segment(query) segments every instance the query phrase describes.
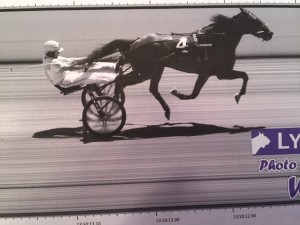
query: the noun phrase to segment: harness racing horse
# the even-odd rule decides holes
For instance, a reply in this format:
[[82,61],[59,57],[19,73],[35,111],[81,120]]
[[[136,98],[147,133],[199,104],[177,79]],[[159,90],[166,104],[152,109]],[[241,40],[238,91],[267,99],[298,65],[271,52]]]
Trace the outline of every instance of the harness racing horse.
[[251,34],[265,41],[271,40],[273,34],[266,25],[252,13],[240,7],[240,13],[230,18],[223,15],[219,15],[215,16],[211,19],[212,23],[198,31],[187,34],[173,34],[169,35],[149,34],[145,36],[134,40],[122,39],[117,39],[95,50],[83,60],[79,60],[74,63],[79,64],[85,64],[90,65],[93,61],[98,60],[117,51],[121,53],[123,61],[132,65],[132,72],[125,76],[121,76],[116,85],[120,85],[124,87],[128,85],[134,85],[150,79],[150,91],[153,95],[160,103],[164,110],[166,118],[170,119],[170,109],[168,105],[162,97],[158,90],[158,86],[165,66],[171,68],[188,73],[194,73],[198,74],[192,93],[188,95],[183,94],[176,90],[172,90],[171,93],[181,99],[193,99],[197,97],[209,77],[214,75],[220,80],[224,79],[231,80],[241,78],[243,82],[241,89],[235,96],[237,104],[243,94],[245,96],[248,79],[246,72],[233,70],[236,58],[235,51],[241,39],[244,34]]

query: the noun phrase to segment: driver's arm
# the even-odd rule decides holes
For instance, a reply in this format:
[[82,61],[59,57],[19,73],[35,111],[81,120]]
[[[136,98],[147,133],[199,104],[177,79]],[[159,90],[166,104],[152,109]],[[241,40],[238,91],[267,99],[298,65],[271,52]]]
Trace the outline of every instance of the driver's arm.
[[52,61],[51,70],[52,70],[56,72],[61,74],[65,71],[69,70],[78,70],[84,68],[84,66],[71,65],[71,62],[76,58],[70,58],[60,57]]

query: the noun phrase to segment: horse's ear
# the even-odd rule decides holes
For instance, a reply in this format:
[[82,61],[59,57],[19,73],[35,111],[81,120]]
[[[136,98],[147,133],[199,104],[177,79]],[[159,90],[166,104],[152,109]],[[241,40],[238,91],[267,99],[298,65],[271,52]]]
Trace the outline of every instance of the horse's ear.
[[241,11],[241,12],[245,12],[245,11],[240,5],[239,8]]

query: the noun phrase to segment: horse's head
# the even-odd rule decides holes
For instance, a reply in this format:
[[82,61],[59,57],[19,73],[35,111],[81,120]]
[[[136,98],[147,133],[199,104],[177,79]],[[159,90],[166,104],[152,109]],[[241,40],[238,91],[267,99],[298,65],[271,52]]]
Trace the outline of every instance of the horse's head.
[[257,17],[254,14],[247,10],[240,7],[241,12],[232,19],[234,19],[239,31],[243,33],[244,34],[251,34],[259,38],[261,38],[265,41],[267,41],[271,39],[273,34],[264,22],[263,22]]

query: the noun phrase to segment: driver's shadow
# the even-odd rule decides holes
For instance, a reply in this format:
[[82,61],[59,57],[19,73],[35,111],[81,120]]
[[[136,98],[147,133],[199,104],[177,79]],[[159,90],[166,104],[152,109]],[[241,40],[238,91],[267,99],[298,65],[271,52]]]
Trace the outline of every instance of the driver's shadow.
[[84,131],[83,127],[81,126],[82,127],[70,128],[56,128],[48,130],[41,131],[34,133],[33,138],[54,138],[61,139],[66,138],[83,137]]
[[[38,132],[33,135],[34,138],[64,138],[81,137],[83,143],[100,142],[107,142],[121,140],[150,139],[149,138],[173,137],[180,136],[198,136],[221,133],[228,133],[233,134],[237,133],[248,132],[254,129],[260,129],[265,127],[247,127],[235,126],[231,128],[223,127],[214,125],[200,124],[192,122],[186,123],[167,123],[156,125],[152,125],[141,127],[137,127],[125,130],[118,134],[112,137],[96,137],[92,135],[87,133],[82,127],[70,128],[57,128]],[[137,126],[134,124],[127,124],[127,127],[131,126]]]

